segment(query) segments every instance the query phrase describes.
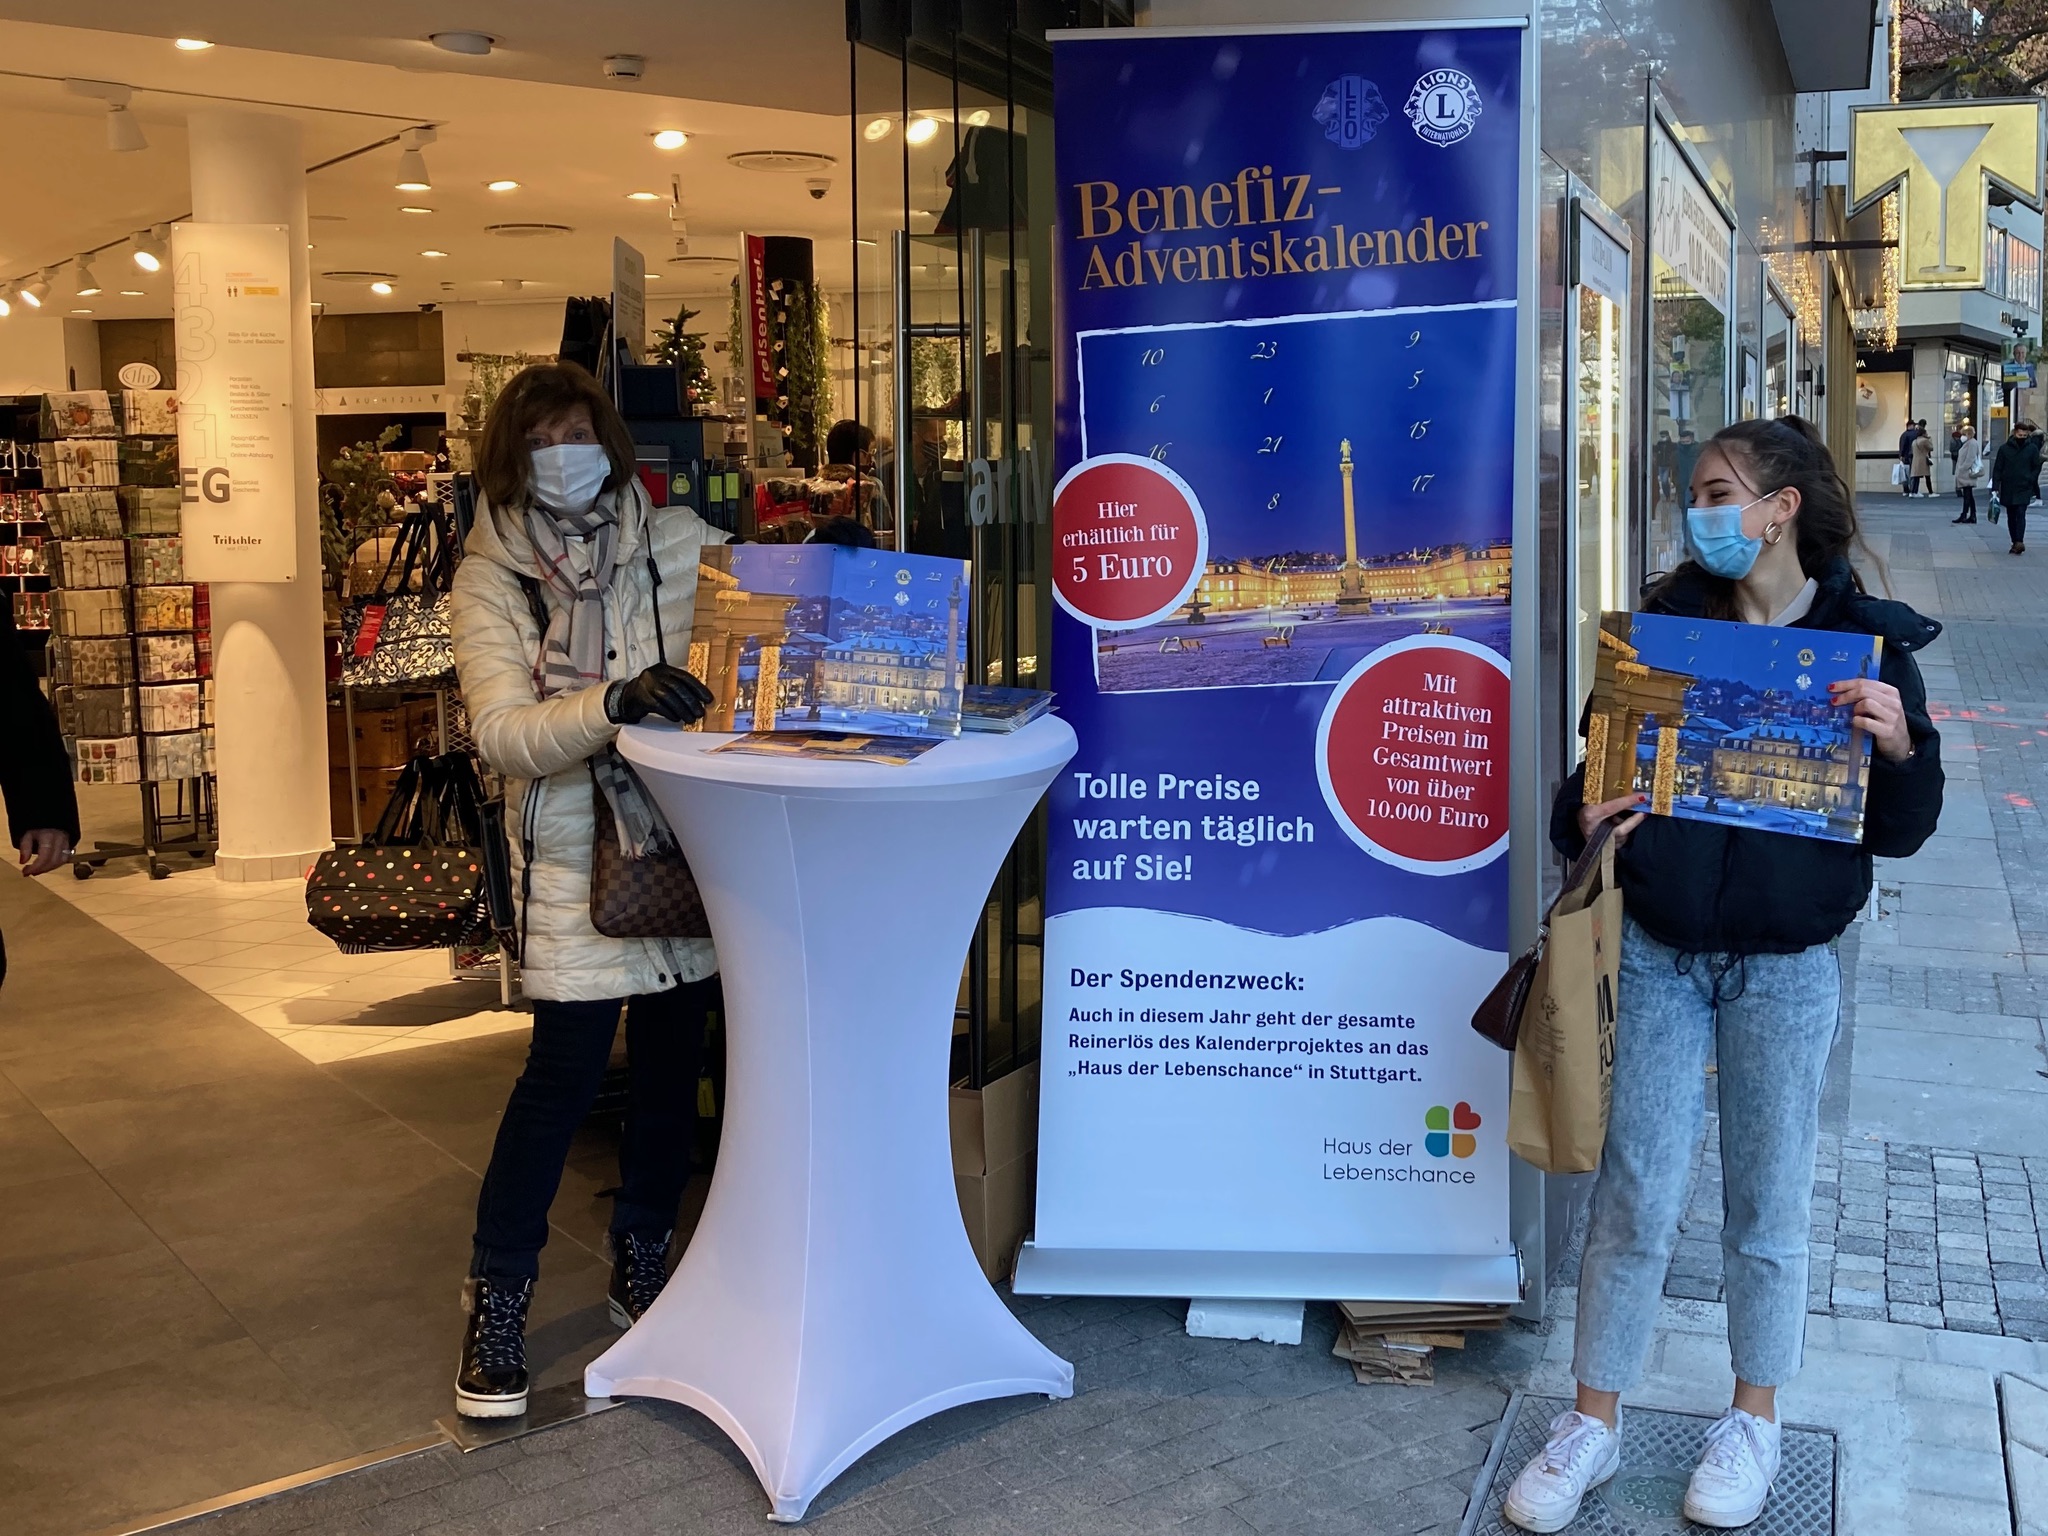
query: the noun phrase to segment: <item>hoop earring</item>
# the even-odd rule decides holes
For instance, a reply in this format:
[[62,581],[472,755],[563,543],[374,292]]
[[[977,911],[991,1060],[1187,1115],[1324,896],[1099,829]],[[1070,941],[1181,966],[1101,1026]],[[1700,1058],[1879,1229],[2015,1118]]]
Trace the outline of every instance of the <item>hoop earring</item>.
[[1773,547],[1782,542],[1784,527],[1783,523],[1773,522],[1767,524],[1762,537],[1765,544]]

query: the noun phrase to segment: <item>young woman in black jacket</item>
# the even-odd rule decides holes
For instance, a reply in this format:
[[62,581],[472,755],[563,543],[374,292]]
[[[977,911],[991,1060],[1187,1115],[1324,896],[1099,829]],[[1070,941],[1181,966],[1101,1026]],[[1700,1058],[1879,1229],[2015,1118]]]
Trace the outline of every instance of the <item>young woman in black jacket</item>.
[[1880,636],[1880,676],[1832,685],[1873,747],[1861,845],[1644,814],[1642,794],[1584,807],[1583,767],[1559,788],[1550,831],[1560,852],[1573,857],[1602,822],[1613,821],[1625,913],[1611,1113],[1582,1265],[1574,1353],[1577,1400],[1509,1490],[1505,1515],[1523,1530],[1558,1531],[1576,1517],[1582,1497],[1619,1467],[1619,1395],[1641,1372],[1705,1114],[1705,1070],[1717,1063],[1725,1206],[1723,1241],[1731,1360],[1737,1380],[1732,1408],[1711,1429],[1684,1506],[1693,1522],[1722,1529],[1748,1525],[1761,1514],[1780,1460],[1775,1392],[1800,1366],[1807,1298],[1807,1248],[1821,1084],[1838,1023],[1839,975],[1834,943],[1870,895],[1873,856],[1908,857],[1934,832],[1944,790],[1938,743],[1913,655],[1941,630],[1905,605],[1870,596],[1849,557],[1860,540],[1851,497],[1818,433],[1797,417],[1733,424],[1709,441],[1695,465],[1686,529],[1692,557],[1646,597],[1649,612]]

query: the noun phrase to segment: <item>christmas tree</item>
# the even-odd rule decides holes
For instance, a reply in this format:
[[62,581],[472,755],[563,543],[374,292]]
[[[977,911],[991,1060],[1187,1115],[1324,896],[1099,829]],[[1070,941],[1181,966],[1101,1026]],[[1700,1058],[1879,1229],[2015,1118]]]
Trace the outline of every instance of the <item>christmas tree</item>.
[[713,387],[705,355],[705,333],[685,330],[689,319],[702,313],[685,305],[674,319],[664,323],[655,340],[652,360],[675,366],[682,374],[683,395],[693,410],[700,410],[712,403]]

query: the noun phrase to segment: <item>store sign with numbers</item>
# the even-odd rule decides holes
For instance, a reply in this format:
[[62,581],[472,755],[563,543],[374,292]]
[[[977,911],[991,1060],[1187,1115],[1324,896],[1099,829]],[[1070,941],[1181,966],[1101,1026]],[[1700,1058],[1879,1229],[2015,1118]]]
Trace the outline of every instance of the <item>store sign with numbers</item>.
[[1508,960],[1509,583],[1517,476],[1519,238],[1526,159],[1522,30],[1493,25],[1073,33],[1055,38],[1058,469],[1054,506],[1054,685],[1081,749],[1051,794],[1038,1207],[1019,1290],[1511,1300],[1518,1272],[1508,1237],[1505,1059],[1467,1021]]
[[297,575],[296,472],[291,410],[292,372],[289,231],[285,225],[183,223],[172,227],[175,339],[178,361],[178,416],[185,576],[194,581],[286,582]]

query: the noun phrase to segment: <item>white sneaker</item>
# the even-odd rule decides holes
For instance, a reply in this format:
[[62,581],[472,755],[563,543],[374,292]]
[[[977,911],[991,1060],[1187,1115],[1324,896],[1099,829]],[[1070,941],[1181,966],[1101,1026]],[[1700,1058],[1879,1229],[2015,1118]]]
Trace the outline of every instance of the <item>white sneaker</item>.
[[1503,1515],[1512,1525],[1529,1532],[1548,1533],[1560,1531],[1576,1518],[1585,1494],[1614,1476],[1620,1465],[1621,1437],[1618,1428],[1612,1429],[1596,1418],[1569,1409],[1552,1421],[1546,1447],[1526,1465],[1509,1489],[1503,1505]]
[[1698,1524],[1715,1528],[1737,1528],[1749,1525],[1761,1515],[1780,1464],[1781,1426],[1733,1407],[1708,1429],[1702,1457],[1690,1480],[1684,1504],[1685,1517]]

